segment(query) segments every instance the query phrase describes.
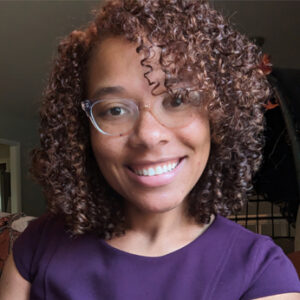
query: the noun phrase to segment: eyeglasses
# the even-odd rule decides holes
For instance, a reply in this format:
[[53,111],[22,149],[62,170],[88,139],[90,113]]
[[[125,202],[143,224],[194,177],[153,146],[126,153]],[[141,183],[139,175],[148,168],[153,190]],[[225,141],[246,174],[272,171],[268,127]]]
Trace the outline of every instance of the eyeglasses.
[[89,100],[85,100],[81,102],[81,106],[96,129],[102,134],[114,136],[120,136],[128,134],[133,130],[139,118],[141,111],[149,111],[159,123],[168,128],[174,128],[183,127],[189,124],[195,117],[199,108],[180,97],[169,97],[155,102],[151,105],[147,104],[141,105],[130,99],[117,98],[101,100],[96,100],[94,103]]

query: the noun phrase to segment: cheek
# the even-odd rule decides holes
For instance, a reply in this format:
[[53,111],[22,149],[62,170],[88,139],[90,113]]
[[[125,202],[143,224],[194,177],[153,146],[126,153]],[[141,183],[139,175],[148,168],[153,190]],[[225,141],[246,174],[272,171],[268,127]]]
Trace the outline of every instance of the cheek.
[[118,143],[115,143],[114,140],[102,135],[97,132],[95,133],[92,129],[91,132],[91,143],[94,155],[98,164],[100,168],[105,165],[114,163],[114,162],[118,161],[118,157],[120,156],[119,146]]
[[98,167],[100,171],[110,186],[119,193],[122,194],[124,182],[123,169],[124,158],[123,154],[124,150],[124,146],[122,140],[107,136],[103,136],[97,133],[91,135],[91,143],[94,155],[97,162]]
[[211,139],[209,122],[205,119],[197,119],[199,120],[194,120],[189,126],[184,128],[181,135],[182,139],[189,147],[194,149],[195,151],[203,149],[203,151],[204,151],[210,148]]
[[204,165],[203,167],[205,167],[206,164],[210,153],[211,143],[211,137],[209,129],[209,127],[203,134],[199,136],[198,150],[199,156],[198,160],[199,158],[198,164],[201,165],[205,164]]
[[115,143],[110,143],[106,141],[106,136],[105,139],[101,138],[91,138],[92,147],[95,158],[99,169],[102,174],[106,180],[110,185],[112,187],[116,190],[118,190],[118,188],[115,184],[118,180],[120,174],[119,170],[120,170],[119,166],[121,162],[120,154],[116,148],[118,146],[113,144]]
[[200,119],[196,120],[185,129],[182,135],[182,140],[185,145],[192,151],[193,162],[197,168],[195,169],[204,169],[208,159],[210,151],[211,143],[210,127],[207,119]]

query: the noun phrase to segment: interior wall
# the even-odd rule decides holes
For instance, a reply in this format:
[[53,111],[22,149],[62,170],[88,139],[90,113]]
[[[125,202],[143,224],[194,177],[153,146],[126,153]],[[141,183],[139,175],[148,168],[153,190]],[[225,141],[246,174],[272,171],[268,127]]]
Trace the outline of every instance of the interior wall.
[[223,15],[227,16],[232,24],[241,32],[250,37],[263,37],[265,40],[263,47],[263,51],[271,56],[271,61],[274,66],[282,68],[293,69],[300,69],[300,61],[299,57],[300,45],[299,33],[300,27],[300,19],[299,15],[300,9],[300,2],[287,0],[281,1],[263,1],[241,0],[237,1],[227,0],[210,0],[214,7],[222,12]]

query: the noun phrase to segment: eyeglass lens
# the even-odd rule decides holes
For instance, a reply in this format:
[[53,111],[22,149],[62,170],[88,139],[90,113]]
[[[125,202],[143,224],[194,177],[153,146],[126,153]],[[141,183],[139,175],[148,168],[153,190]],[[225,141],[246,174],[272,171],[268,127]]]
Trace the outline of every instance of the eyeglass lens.
[[[105,133],[113,135],[121,135],[127,133],[133,129],[139,117],[140,111],[139,107],[133,100],[125,99],[110,99],[108,100],[100,100],[93,103],[91,113],[92,111],[92,117],[97,126]],[[151,111],[156,120],[166,127],[173,128],[185,126],[194,118],[197,108],[193,105],[191,103],[185,102],[180,98],[172,98],[170,97],[154,103],[153,107]]]

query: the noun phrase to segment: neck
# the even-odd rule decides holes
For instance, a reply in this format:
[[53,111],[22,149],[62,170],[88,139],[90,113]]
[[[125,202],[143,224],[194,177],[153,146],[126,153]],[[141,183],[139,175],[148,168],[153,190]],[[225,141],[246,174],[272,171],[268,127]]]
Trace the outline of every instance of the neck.
[[147,213],[132,207],[125,207],[127,226],[126,234],[120,237],[107,241],[107,243],[114,247],[129,253],[146,256],[159,256],[167,254],[179,249],[193,241],[207,229],[212,222],[214,218],[212,218],[210,224],[202,225],[197,224],[186,217],[185,216],[183,207],[178,207],[167,212],[155,213]]
[[141,237],[152,244],[160,243],[158,242],[164,240],[168,237],[170,237],[187,233],[187,228],[191,228],[191,226],[195,226],[199,228],[199,225],[189,219],[186,215],[184,203],[181,204],[181,205],[169,211],[163,212],[145,212],[141,210],[136,207],[128,205],[125,210],[127,225],[127,233],[134,234]]

